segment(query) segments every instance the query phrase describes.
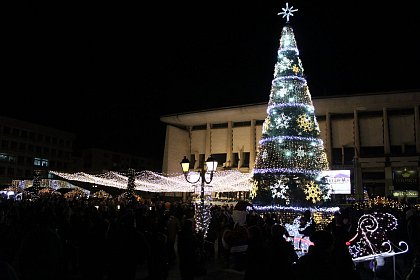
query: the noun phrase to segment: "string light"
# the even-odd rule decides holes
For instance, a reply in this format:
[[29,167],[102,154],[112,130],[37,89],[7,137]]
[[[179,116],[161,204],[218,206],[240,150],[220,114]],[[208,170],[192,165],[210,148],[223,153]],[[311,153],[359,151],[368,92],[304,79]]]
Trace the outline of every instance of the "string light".
[[349,247],[349,251],[352,257],[353,261],[357,262],[371,260],[378,257],[389,257],[408,252],[408,246],[406,242],[400,241],[398,246],[394,245],[388,238],[387,233],[396,229],[398,225],[397,220],[392,214],[375,212],[371,214],[364,214],[359,218],[357,232],[355,236],[346,243]]
[[[194,192],[194,186],[184,180],[185,178],[183,174],[166,175],[166,176],[160,173],[149,171],[143,171],[136,174],[134,183],[136,190],[150,192]],[[213,176],[213,180],[210,186],[211,186],[213,192],[227,192],[250,191],[252,185],[250,173],[243,173],[237,170],[216,171]],[[112,171],[101,174],[96,174],[94,175],[82,172],[72,173],[67,173],[55,171],[49,171],[53,174],[64,179],[72,181],[85,182],[93,184],[112,187],[122,189],[127,189],[128,177],[122,174]]]

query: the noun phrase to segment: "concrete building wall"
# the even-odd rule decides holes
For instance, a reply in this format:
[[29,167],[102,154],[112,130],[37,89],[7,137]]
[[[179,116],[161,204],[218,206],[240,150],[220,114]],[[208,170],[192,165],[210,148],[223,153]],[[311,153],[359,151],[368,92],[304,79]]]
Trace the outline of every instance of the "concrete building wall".
[[168,125],[166,129],[166,143],[164,153],[163,163],[162,170],[163,173],[175,173],[180,172],[180,162],[184,156],[190,156],[190,138],[189,131],[172,126]]
[[[351,169],[353,179],[353,191],[358,195],[363,196],[363,189],[367,189],[371,195],[389,195],[394,189],[395,180],[393,178],[395,172],[406,169],[415,172],[419,182],[420,164],[420,92],[392,92],[313,99],[315,111],[330,164],[331,169]],[[235,156],[242,158],[249,152],[249,167],[240,164],[232,167],[248,173],[252,170],[262,130],[262,123],[266,116],[267,104],[251,104],[235,107],[221,108],[205,111],[187,113],[161,117],[161,121],[165,123],[170,127],[174,125],[178,126],[177,130],[184,131],[173,135],[173,129],[169,129],[166,136],[165,155],[164,161],[168,172],[179,172],[179,162],[182,157],[180,153],[182,142],[187,146],[183,149],[188,150],[189,136],[191,142],[192,152],[205,153],[226,153],[226,159],[234,161]],[[211,129],[211,148],[208,147],[209,129],[214,124],[218,125],[225,124],[223,129]],[[197,128],[190,135],[187,131],[189,127]],[[180,141],[181,133],[185,138]],[[418,183],[414,188],[419,189]],[[174,161],[170,166],[169,161]]]

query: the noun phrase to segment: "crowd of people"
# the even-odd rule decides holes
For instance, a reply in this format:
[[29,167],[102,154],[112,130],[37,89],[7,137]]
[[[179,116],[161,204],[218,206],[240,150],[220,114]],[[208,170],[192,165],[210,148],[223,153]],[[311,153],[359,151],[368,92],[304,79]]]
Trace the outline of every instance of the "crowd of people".
[[[275,215],[261,215],[251,210],[227,205],[211,207],[211,218],[206,235],[195,230],[193,203],[155,201],[155,202],[120,201],[113,199],[81,199],[67,200],[59,196],[18,201],[1,199],[0,207],[0,278],[13,280],[48,279],[136,279],[136,274],[140,265],[145,268],[147,279],[167,279],[168,271],[177,265],[182,279],[192,279],[206,274],[206,263],[217,259],[225,269],[232,269],[241,273],[245,279],[266,279],[275,275],[283,275],[290,279],[302,280],[309,279],[361,279],[360,271],[351,258],[346,242],[355,232],[357,225],[354,217],[345,211],[336,214],[330,224],[322,230],[316,230],[315,226],[305,227],[304,235],[309,236],[312,244],[305,255],[298,257],[293,245],[288,238],[288,232],[282,224],[281,218]],[[408,270],[401,274],[409,280],[417,279],[420,259],[420,217],[417,211],[409,210],[406,217],[402,217],[399,234],[408,240],[411,251],[403,258]],[[302,216],[302,222],[308,221],[308,212]]]

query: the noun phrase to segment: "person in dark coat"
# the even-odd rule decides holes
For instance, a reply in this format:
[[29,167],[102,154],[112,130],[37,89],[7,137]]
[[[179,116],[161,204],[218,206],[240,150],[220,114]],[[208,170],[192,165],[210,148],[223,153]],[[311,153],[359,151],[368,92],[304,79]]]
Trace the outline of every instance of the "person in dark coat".
[[193,230],[193,222],[189,219],[185,219],[181,227],[181,230],[178,235],[178,245],[179,267],[181,278],[183,280],[189,280],[194,279],[195,258],[195,254],[197,250],[198,242],[196,238],[195,234]]
[[322,230],[320,231],[315,231],[311,236],[311,240],[314,244],[311,248],[307,254],[299,258],[294,268],[295,275],[297,280],[338,280],[338,273],[336,269],[333,264],[331,257],[331,253],[333,249],[333,238],[332,234],[327,231]]
[[246,258],[245,275],[244,280],[253,279],[267,279],[267,267],[266,250],[264,242],[264,237],[262,229],[258,225],[253,225],[248,228],[248,246],[246,254]]
[[289,279],[295,279],[291,276],[293,275],[292,268],[293,264],[299,259],[295,251],[292,243],[287,242],[284,236],[286,234],[286,230],[283,226],[279,224],[272,225],[270,237],[267,242],[268,271],[274,271],[276,270],[281,271],[286,275],[290,275]]

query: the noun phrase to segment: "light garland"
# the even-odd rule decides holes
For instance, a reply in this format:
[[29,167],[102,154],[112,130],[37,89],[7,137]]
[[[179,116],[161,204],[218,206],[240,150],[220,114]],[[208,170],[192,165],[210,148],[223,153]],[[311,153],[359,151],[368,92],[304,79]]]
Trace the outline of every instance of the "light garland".
[[407,205],[398,201],[391,200],[385,197],[378,197],[380,196],[373,198],[366,200],[368,201],[358,202],[354,203],[354,207],[358,210],[360,210],[368,208],[372,209],[373,208],[391,208],[396,209],[402,211],[408,207]]
[[[134,183],[136,190],[148,192],[194,192],[194,185],[187,183],[183,174],[178,174],[165,176],[159,173],[150,171],[143,171],[136,174]],[[227,192],[250,191],[252,185],[250,173],[243,173],[237,170],[225,170],[214,172],[211,185],[207,185],[205,186],[211,188],[213,192]],[[84,182],[90,183],[98,185],[107,186],[126,190],[128,182],[128,177],[116,172],[105,172],[107,173],[93,175],[82,172],[72,173],[68,173],[53,171],[49,171],[53,174],[66,180]]]
[[259,141],[259,144],[262,144],[266,142],[271,142],[275,141],[280,143],[286,140],[289,141],[297,141],[310,142],[310,145],[314,146],[323,145],[323,140],[321,139],[311,137],[291,136],[275,136],[271,137],[267,137]]
[[301,168],[266,168],[262,169],[254,169],[253,172],[255,174],[267,174],[271,173],[276,174],[276,173],[287,174],[304,174],[310,176],[317,176],[320,172],[316,170],[309,170]]
[[282,82],[284,80],[298,80],[303,83],[306,84],[306,79],[298,76],[294,76],[295,75],[291,76],[283,76],[277,77],[272,81],[272,85],[275,86],[277,86],[279,82]]
[[315,106],[306,104],[298,103],[275,103],[273,104],[268,106],[267,109],[267,114],[271,114],[269,113],[274,109],[282,109],[286,107],[289,107],[302,108],[308,111],[309,112],[314,112],[314,107]]
[[273,205],[269,205],[265,206],[261,205],[256,205],[252,207],[248,207],[247,210],[255,210],[258,212],[272,212],[285,211],[304,212],[308,210],[312,213],[320,212],[323,213],[328,213],[332,214],[340,211],[340,207],[303,207],[291,206]]

